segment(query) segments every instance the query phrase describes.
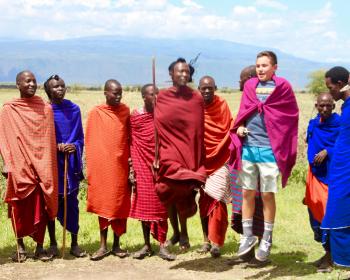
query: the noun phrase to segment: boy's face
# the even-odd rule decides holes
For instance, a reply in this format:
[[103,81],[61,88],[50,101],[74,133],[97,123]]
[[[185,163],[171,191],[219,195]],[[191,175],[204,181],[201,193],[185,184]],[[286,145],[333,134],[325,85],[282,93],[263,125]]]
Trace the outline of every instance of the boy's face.
[[277,69],[277,64],[273,65],[272,64],[270,58],[266,56],[262,56],[262,57],[257,58],[256,63],[256,68],[257,76],[260,81],[265,82],[271,80],[272,77]]
[[315,106],[319,113],[322,118],[325,119],[329,118],[332,114],[332,112],[335,107],[334,100],[330,94],[322,94],[317,98],[317,103],[316,101]]

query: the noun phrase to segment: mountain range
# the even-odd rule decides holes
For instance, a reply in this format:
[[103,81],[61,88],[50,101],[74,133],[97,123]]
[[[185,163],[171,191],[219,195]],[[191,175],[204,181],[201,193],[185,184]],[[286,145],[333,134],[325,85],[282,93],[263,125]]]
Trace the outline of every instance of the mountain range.
[[[156,82],[161,86],[169,85],[168,65],[179,57],[183,57],[189,61],[200,54],[195,65],[196,70],[193,81],[197,82],[202,75],[210,75],[214,77],[218,86],[225,87],[238,88],[239,75],[242,68],[255,63],[256,53],[269,48],[243,44],[221,40],[199,39],[158,39],[111,36],[99,36],[50,41],[30,40],[19,40],[0,38],[0,82],[14,82],[16,74],[23,69],[29,69],[35,73],[37,80],[41,83],[53,74],[58,74],[63,77],[68,84],[101,85],[108,79],[113,78],[118,80],[124,85],[139,85],[152,81],[152,57],[156,58]],[[278,74],[288,79],[296,89],[303,89],[308,82],[308,76],[312,71],[330,68],[333,64],[312,61],[294,56],[272,48],[278,56]]]

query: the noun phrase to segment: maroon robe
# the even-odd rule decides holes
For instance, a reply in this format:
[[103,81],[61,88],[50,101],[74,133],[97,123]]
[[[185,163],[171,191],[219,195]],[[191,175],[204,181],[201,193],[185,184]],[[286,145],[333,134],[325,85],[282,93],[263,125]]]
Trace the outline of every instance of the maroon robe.
[[171,205],[175,205],[180,216],[189,217],[195,214],[197,207],[194,199],[195,195],[194,189],[205,183],[206,177],[206,171],[204,165],[205,158],[204,137],[204,104],[202,96],[197,92],[188,87],[180,88],[173,87],[160,91],[155,109],[155,128],[158,134],[159,156],[159,169],[156,180],[156,191],[160,199],[166,206]]

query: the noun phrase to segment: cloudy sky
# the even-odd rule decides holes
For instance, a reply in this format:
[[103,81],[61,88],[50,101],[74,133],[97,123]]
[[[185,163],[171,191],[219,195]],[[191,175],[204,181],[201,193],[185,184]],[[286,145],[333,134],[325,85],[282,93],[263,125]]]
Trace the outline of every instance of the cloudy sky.
[[350,6],[350,1],[344,0],[296,0],[290,1],[268,0],[222,0],[218,1],[180,0],[10,0],[0,0],[1,17],[0,22],[0,38],[53,40],[77,37],[105,35],[122,35],[144,37],[169,38],[202,38],[221,39],[260,46],[266,48],[273,47],[296,56],[323,62],[350,62],[350,30],[348,21]]

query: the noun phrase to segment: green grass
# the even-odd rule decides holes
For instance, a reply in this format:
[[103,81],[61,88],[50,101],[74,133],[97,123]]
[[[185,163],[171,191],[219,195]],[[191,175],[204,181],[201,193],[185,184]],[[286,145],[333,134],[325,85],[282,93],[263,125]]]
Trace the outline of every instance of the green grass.
[[[314,115],[313,108],[313,98],[310,94],[297,95],[300,109],[299,140],[299,153],[298,162],[292,173],[288,186],[277,194],[277,215],[273,240],[274,240],[271,258],[274,263],[268,271],[256,272],[255,276],[249,279],[261,277],[265,279],[301,277],[307,279],[343,279],[348,272],[342,269],[337,269],[328,275],[317,274],[315,268],[309,263],[320,257],[323,253],[322,246],[314,241],[312,232],[309,225],[307,210],[302,203],[305,190],[306,165],[305,158],[305,146],[302,140],[304,137],[308,120]],[[85,196],[86,192],[86,181],[81,184],[82,189],[80,195],[80,224],[79,241],[83,248],[89,252],[93,252],[99,247],[99,234],[97,216],[86,212]],[[0,202],[0,265],[9,262],[8,258],[15,250],[15,239],[10,222],[7,216],[7,209],[3,202]],[[81,91],[76,93],[72,92],[66,96],[81,106],[84,121],[88,111],[93,106],[102,102],[104,97],[102,92]],[[131,251],[135,251],[143,245],[142,233],[140,223],[129,218],[127,233],[121,239],[121,246]],[[196,255],[194,251],[202,244],[202,235],[199,216],[197,215],[188,220],[189,235],[192,246],[191,252],[185,253],[192,257],[184,266],[193,264],[196,260]],[[229,227],[225,245],[222,251],[225,257],[232,257],[237,249],[239,236]],[[126,92],[123,100],[132,108],[140,106],[142,102],[139,94],[135,92]],[[228,101],[233,113],[237,113],[239,102],[240,93],[224,93],[223,95]],[[0,103],[17,95],[16,91],[0,90]],[[219,265],[218,261],[212,260],[199,264],[205,267]],[[25,242],[29,250],[33,250],[35,245],[30,238],[26,238]],[[57,237],[60,245],[62,238],[62,226],[57,226]],[[5,181],[1,176],[1,195],[4,195]],[[109,235],[109,245],[111,245],[112,235],[110,230]],[[44,244],[48,246],[48,235]],[[170,230],[167,237],[172,236]],[[68,235],[68,245],[71,240]],[[174,248],[174,252],[179,252]]]

